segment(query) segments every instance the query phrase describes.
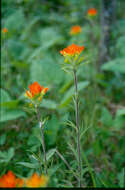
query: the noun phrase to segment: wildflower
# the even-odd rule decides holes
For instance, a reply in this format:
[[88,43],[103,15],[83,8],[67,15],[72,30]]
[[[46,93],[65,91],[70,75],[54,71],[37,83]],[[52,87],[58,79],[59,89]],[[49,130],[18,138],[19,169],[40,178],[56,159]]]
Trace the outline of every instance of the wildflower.
[[83,62],[84,58],[85,57],[80,55],[83,50],[84,50],[84,46],[80,46],[73,44],[69,46],[60,51],[60,55],[61,53],[64,57],[64,63],[62,65],[62,69],[67,72],[71,72],[70,71],[75,69],[76,71],[78,67],[82,62]]
[[70,34],[73,35],[80,33],[81,33],[82,30],[80,26],[78,25],[74,26],[73,26],[70,31]]
[[7,28],[3,28],[2,32],[3,30],[3,33],[7,33],[8,32]]
[[39,175],[36,174],[38,173],[34,173],[29,179],[26,179],[25,183],[27,188],[28,187],[46,187],[48,182],[48,177],[43,175],[39,176]]
[[73,44],[71,45],[66,48],[65,48],[59,52],[64,56],[68,56],[66,55],[71,56],[78,55],[84,50],[84,46],[80,46]]
[[13,173],[12,171],[8,171],[8,173],[3,175],[0,179],[0,187],[22,187],[24,182],[23,181],[22,179],[16,178],[16,177]]
[[16,187],[23,187],[24,183],[24,180],[19,178],[16,178],[15,183],[16,181]]
[[97,14],[97,10],[94,8],[92,8],[88,10],[88,15],[91,16],[95,16]]
[[48,86],[47,88],[44,88],[44,86],[39,86],[41,85],[37,82],[33,82],[35,83],[29,85],[29,91],[27,90],[25,94],[25,96],[29,98],[30,99],[34,99],[38,98],[38,99],[40,102],[43,96],[44,95],[45,95],[48,90]]

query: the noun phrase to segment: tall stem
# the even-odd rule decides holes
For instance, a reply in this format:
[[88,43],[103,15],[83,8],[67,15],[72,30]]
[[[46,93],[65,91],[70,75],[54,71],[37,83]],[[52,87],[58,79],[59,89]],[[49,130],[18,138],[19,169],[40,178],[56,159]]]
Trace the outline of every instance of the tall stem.
[[48,174],[47,169],[47,165],[46,152],[45,144],[44,135],[44,131],[41,120],[40,119],[40,114],[38,108],[39,107],[36,107],[37,115],[37,117],[40,125],[42,140],[42,145],[44,157],[44,166],[45,174],[47,175]]
[[75,90],[75,106],[76,120],[77,134],[77,145],[78,159],[78,163],[79,177],[79,187],[81,187],[81,170],[82,172],[81,163],[81,158],[80,143],[80,135],[79,120],[79,112],[78,97],[78,92],[77,83],[77,79],[76,70],[75,69],[73,70],[74,76]]

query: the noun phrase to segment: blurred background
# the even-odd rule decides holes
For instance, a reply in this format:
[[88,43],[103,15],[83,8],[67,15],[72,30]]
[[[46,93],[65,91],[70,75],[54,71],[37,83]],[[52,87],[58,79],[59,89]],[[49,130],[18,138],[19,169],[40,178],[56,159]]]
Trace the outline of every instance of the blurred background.
[[[78,69],[78,78],[80,114],[80,126],[87,130],[82,137],[82,153],[86,156],[93,171],[97,187],[124,187],[125,165],[125,50],[124,46],[125,42],[125,11],[124,13],[125,4],[124,0],[52,0],[12,0],[6,1],[2,0],[1,39],[1,80],[0,89],[1,93],[0,128],[0,175],[2,175],[11,169],[16,175],[23,177],[29,176],[39,169],[37,161],[31,157],[31,153],[39,154],[40,142],[37,137],[39,132],[36,115],[30,108],[24,94],[30,83],[37,81],[42,85],[49,87],[49,90],[40,105],[40,109],[42,117],[49,117],[45,125],[45,141],[47,151],[56,147],[75,170],[76,164],[69,148],[68,143],[75,147],[75,131],[65,123],[68,119],[75,123],[75,118],[74,107],[72,97],[74,90],[73,76],[66,73],[61,69],[61,64],[64,60],[60,54],[60,50],[73,43],[86,46],[83,53],[89,62]],[[75,186],[75,180],[68,170],[63,162],[57,155],[53,154],[49,164],[50,182],[50,186],[56,187]],[[83,176],[85,187],[92,186],[92,179],[85,160],[82,166],[85,168]],[[82,32],[76,35],[70,35],[71,27],[76,25],[81,26]],[[91,19],[86,14],[91,7],[97,9],[97,15]],[[3,28],[7,28],[7,32],[3,32]],[[18,162],[24,162],[22,165]]]

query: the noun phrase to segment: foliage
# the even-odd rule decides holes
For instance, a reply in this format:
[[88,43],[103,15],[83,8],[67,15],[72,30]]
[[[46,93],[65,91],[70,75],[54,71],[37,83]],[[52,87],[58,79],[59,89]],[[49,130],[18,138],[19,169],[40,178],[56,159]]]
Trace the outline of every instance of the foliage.
[[[125,42],[124,30],[125,28],[124,13],[121,12],[122,0],[119,1],[121,5],[118,2],[116,23],[112,29],[110,50],[111,54],[110,61],[102,65],[100,71],[97,70],[98,62],[98,53],[100,37],[100,4],[98,0],[95,0],[87,2],[82,0],[77,1],[75,0],[62,1],[58,0],[53,1],[47,0],[48,1],[40,0],[36,1],[30,0],[22,0],[14,1],[11,0],[7,1],[2,1],[2,28],[6,27],[9,31],[5,34],[1,33],[1,87],[0,92],[1,96],[0,129],[0,176],[11,170],[20,177],[29,177],[35,172],[40,173],[40,166],[43,172],[44,159],[43,154],[39,151],[42,150],[41,141],[39,136],[40,132],[37,119],[36,114],[29,105],[24,95],[26,89],[28,89],[29,84],[37,81],[44,86],[48,86],[49,89],[40,105],[40,111],[42,118],[46,118],[45,129],[45,138],[47,153],[48,169],[50,178],[48,187],[77,187],[76,179],[64,161],[57,155],[57,149],[63,156],[74,172],[77,167],[75,159],[76,151],[76,140],[75,142],[76,130],[74,129],[75,121],[75,115],[73,106],[74,90],[73,77],[69,74],[65,74],[61,67],[63,59],[59,52],[65,47],[74,43],[78,45],[84,45],[85,49],[83,54],[88,62],[80,66],[78,73],[78,86],[80,111],[79,109],[81,133],[81,149],[83,161],[83,167],[82,174],[85,187],[124,187],[124,179],[125,171],[124,166],[125,162],[124,158],[125,152],[125,136],[124,132],[125,122],[125,50],[124,46]],[[94,7],[98,10],[97,16],[93,20],[93,28],[86,16],[88,9]],[[70,36],[70,30],[73,25],[81,25],[82,31],[79,35]]]

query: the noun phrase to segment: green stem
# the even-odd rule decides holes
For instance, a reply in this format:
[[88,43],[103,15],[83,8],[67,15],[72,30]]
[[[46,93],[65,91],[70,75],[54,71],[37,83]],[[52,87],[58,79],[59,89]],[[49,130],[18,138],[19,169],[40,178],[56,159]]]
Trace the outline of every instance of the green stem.
[[75,105],[76,119],[76,126],[78,131],[77,134],[77,145],[78,159],[78,163],[79,177],[79,187],[81,187],[81,176],[82,178],[81,174],[82,170],[81,162],[81,158],[80,143],[80,135],[79,120],[79,113],[78,98],[78,92],[77,83],[77,79],[76,70],[75,69],[73,70],[74,76],[75,90]]
[[48,175],[47,169],[47,165],[46,152],[45,144],[44,135],[44,131],[41,120],[40,119],[40,114],[38,108],[39,107],[36,107],[37,115],[40,126],[42,139],[42,145],[44,157],[44,164],[45,174]]

